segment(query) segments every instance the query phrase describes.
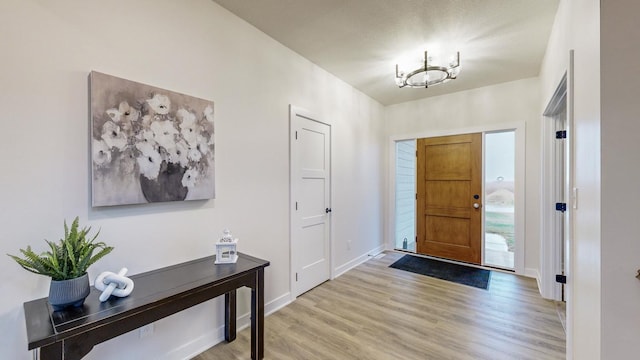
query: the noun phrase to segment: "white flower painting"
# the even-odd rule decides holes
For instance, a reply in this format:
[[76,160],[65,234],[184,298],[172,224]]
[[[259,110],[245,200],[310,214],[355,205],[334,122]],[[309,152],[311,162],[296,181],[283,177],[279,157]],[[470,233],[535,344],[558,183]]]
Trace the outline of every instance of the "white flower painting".
[[214,162],[214,109],[213,102],[100,73],[93,71],[91,75],[91,106],[92,206],[105,206],[157,202],[211,199],[215,196]]

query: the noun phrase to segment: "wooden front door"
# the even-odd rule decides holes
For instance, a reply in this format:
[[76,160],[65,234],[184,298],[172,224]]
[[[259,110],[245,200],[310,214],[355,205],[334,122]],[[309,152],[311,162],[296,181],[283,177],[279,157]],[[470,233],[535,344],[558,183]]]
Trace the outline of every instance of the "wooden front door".
[[482,158],[482,133],[468,134],[418,139],[417,146],[417,253],[478,264],[481,264],[481,224],[482,184],[481,180]]

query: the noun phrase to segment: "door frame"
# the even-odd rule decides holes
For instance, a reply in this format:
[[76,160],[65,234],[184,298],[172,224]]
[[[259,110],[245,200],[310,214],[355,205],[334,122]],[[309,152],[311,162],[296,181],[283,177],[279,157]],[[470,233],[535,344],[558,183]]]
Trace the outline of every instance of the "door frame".
[[[560,250],[553,242],[553,236],[555,229],[554,211],[548,210],[553,208],[556,201],[553,197],[554,181],[555,177],[554,144],[553,139],[545,134],[552,134],[554,127],[554,113],[563,98],[566,104],[566,128],[567,136],[565,142],[565,169],[564,190],[567,209],[564,214],[565,260],[565,274],[568,279],[565,288],[565,298],[567,305],[567,318],[569,314],[570,298],[572,292],[569,278],[572,270],[573,246],[574,213],[577,208],[577,191],[574,178],[575,170],[574,150],[573,81],[573,61],[574,53],[572,49],[569,52],[567,68],[552,95],[542,116],[542,148],[543,152],[542,177],[542,187],[543,202],[541,210],[543,235],[541,246],[542,251],[541,262],[541,271],[543,276],[541,290],[546,298],[560,300],[560,288],[555,281],[556,268]],[[569,323],[567,319],[567,327]]]
[[565,167],[567,175],[565,179],[565,199],[567,206],[564,231],[565,241],[565,275],[567,279],[565,286],[566,318],[566,339],[567,359],[573,358],[573,286],[573,260],[575,256],[573,233],[575,233],[575,212],[578,208],[578,191],[575,180],[574,86],[574,50],[570,49],[566,58],[566,70],[549,100],[548,105],[541,117],[543,136],[541,140],[543,153],[542,176],[543,186],[542,193],[543,197],[542,222],[543,236],[541,240],[541,272],[546,276],[541,281],[540,288],[543,292],[543,297],[550,298],[557,297],[559,292],[554,279],[556,254],[557,249],[547,235],[554,231],[553,220],[551,216],[544,216],[544,210],[551,206],[553,202],[551,198],[553,183],[545,178],[545,174],[553,174],[553,142],[543,135],[553,129],[552,118],[545,115],[559,95],[558,91],[565,81],[566,99],[566,126],[567,136],[565,142]]
[[[394,249],[395,223],[395,143],[398,141],[422,138],[457,135],[471,133],[483,133],[483,167],[484,165],[484,138],[486,133],[514,130],[515,134],[515,171],[516,175],[515,184],[516,211],[515,215],[516,249],[514,256],[514,273],[536,278],[538,273],[534,270],[525,269],[525,224],[525,129],[525,122],[510,122],[482,125],[475,127],[433,131],[391,136],[388,143],[389,155],[389,170],[388,174],[389,184],[387,196],[388,200],[387,227],[387,238],[386,247],[389,251]],[[484,213],[483,211],[482,232],[482,261],[484,265]],[[482,190],[484,194],[484,178],[483,180]]]
[[[543,113],[542,134],[542,159],[543,163],[542,170],[542,202],[541,211],[542,227],[541,256],[541,290],[543,297],[557,301],[561,300],[562,285],[553,280],[556,274],[560,274],[560,268],[562,248],[556,242],[556,236],[559,232],[560,223],[557,216],[557,212],[554,208],[556,202],[563,200],[568,204],[567,209],[563,215],[565,228],[569,226],[567,216],[572,210],[568,203],[569,194],[567,186],[570,182],[571,173],[567,171],[570,153],[569,144],[571,132],[569,120],[569,114],[567,94],[567,75],[566,71],[557,86]],[[556,140],[554,135],[558,111],[563,105],[567,107],[566,111],[565,126],[567,137],[564,141],[564,170],[566,177],[557,171],[557,165]],[[564,199],[558,199],[554,197],[556,186],[563,180]],[[564,232],[563,237],[564,242],[568,241]]]
[[[290,104],[289,107],[289,268],[290,278],[289,293],[290,301],[294,301],[297,297],[294,293],[296,279],[293,258],[293,244],[294,224],[293,217],[295,213],[295,200],[293,195],[294,191],[294,175],[292,170],[293,158],[293,149],[292,144],[295,139],[295,131],[292,122],[295,117],[299,116],[312,121],[326,125],[329,129],[329,155],[331,162],[329,168],[329,208],[333,202],[332,197],[332,167],[333,163],[332,158],[333,150],[332,152],[331,124],[319,120],[315,114],[301,107]],[[334,280],[334,254],[332,216],[328,216],[329,230],[328,228],[329,236],[329,280]]]

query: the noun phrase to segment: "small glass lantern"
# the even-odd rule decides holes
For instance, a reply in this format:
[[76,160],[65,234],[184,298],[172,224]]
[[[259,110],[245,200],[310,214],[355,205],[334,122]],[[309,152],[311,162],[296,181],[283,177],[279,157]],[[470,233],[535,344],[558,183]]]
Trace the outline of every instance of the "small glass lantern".
[[238,257],[237,252],[237,245],[238,239],[233,237],[228,229],[225,229],[223,237],[216,243],[216,257],[215,264],[236,263]]

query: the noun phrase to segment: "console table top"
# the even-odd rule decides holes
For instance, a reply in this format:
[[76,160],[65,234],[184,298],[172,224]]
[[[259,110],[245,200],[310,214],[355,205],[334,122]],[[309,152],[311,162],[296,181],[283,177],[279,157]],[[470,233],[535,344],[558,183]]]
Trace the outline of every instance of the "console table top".
[[130,276],[134,283],[134,290],[128,297],[120,298],[113,296],[102,304],[98,299],[101,293],[93,287],[83,306],[54,312],[45,297],[24,303],[25,316],[29,349],[41,347],[120,318],[135,314],[140,311],[147,311],[152,307],[201,288],[221,285],[233,278],[270,265],[268,261],[253,257],[239,252],[239,257],[236,263],[228,264],[214,264],[215,255],[202,258],[138,274]]

